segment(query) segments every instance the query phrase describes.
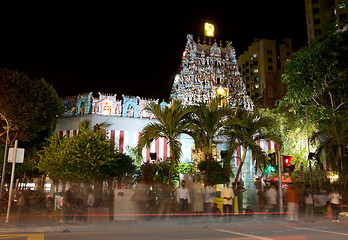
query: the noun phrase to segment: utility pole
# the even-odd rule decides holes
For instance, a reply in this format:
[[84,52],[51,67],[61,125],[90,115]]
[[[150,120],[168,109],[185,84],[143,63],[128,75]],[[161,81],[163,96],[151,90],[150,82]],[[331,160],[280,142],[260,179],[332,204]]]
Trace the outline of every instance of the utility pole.
[[17,152],[18,140],[15,140],[14,148],[13,151],[12,168],[11,179],[10,184],[9,195],[8,206],[7,210],[6,223],[10,222],[9,221],[10,210],[12,201],[13,189],[14,176],[15,170],[16,158]]
[[280,150],[277,150],[278,167],[278,180],[279,202],[279,209],[280,215],[284,212],[283,207],[283,202],[282,185],[282,166],[281,155]]

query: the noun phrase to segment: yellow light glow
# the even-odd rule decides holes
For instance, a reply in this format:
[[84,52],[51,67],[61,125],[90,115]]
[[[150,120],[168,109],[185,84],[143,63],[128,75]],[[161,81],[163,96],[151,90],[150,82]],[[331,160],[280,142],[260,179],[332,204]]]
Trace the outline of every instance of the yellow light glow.
[[223,87],[220,86],[217,90],[217,93],[222,96],[226,93]]
[[205,23],[204,26],[204,35],[208,37],[214,37],[214,25],[209,23]]

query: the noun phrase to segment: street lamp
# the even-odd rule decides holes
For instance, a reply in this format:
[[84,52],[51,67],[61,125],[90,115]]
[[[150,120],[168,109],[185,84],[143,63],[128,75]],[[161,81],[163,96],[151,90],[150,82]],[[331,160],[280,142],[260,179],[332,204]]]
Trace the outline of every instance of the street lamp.
[[4,158],[2,172],[1,179],[0,194],[0,199],[2,198],[4,185],[5,177],[5,169],[7,157],[8,148],[9,132],[9,124],[7,120],[4,115],[0,113],[0,116],[6,121],[7,127],[7,132],[5,144]]

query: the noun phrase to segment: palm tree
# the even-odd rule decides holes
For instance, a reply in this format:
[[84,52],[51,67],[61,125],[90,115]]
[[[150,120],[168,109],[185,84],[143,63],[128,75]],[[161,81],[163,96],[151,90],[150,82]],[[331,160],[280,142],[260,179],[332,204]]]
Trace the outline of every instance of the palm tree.
[[243,146],[244,149],[243,152],[233,185],[235,187],[239,177],[241,170],[246,158],[247,150],[248,149],[251,151],[253,160],[255,161],[255,168],[261,169],[269,162],[268,157],[261,147],[257,145],[257,140],[265,139],[269,139],[274,141],[280,146],[282,142],[279,137],[274,134],[267,131],[274,127],[275,127],[272,118],[260,116],[257,111],[251,112],[247,111],[243,109],[238,109],[235,113],[231,114],[227,122],[226,127],[225,134],[229,139],[229,156],[232,156],[234,152],[238,146]]
[[186,120],[187,115],[191,113],[192,109],[188,107],[183,106],[179,100],[174,100],[171,104],[161,109],[159,104],[151,103],[144,109],[154,115],[158,122],[154,122],[150,123],[143,128],[138,144],[137,148],[140,153],[144,147],[150,147],[152,142],[159,138],[164,138],[168,141],[170,152],[171,161],[169,171],[169,183],[171,183],[171,179],[173,168],[179,161],[182,153],[180,140],[179,142],[180,135],[186,131],[189,125],[189,124]]
[[207,166],[205,172],[205,179],[207,182],[209,174],[211,161],[213,161],[213,147],[214,139],[222,135],[222,129],[224,125],[226,120],[227,110],[223,104],[221,107],[221,98],[214,98],[209,104],[201,103],[197,106],[193,107],[194,114],[191,115],[189,122],[191,123],[190,127],[190,131],[188,133],[195,141],[196,148],[203,152],[207,162]]
[[[326,120],[322,128],[312,135],[311,139],[312,143],[319,142],[319,145],[316,151],[316,158],[319,159],[319,156],[325,151],[326,160],[329,164],[332,169],[338,173],[340,181],[344,184],[347,182],[348,178],[344,173],[348,166],[347,163],[348,155],[347,151],[348,139],[348,116],[335,115],[330,118]],[[347,179],[343,179],[344,175]]]

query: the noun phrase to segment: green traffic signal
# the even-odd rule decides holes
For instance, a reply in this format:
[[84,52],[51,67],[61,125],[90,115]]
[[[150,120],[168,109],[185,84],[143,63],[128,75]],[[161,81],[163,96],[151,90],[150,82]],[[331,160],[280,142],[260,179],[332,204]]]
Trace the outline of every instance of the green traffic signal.
[[269,166],[268,165],[266,169],[267,171],[268,172],[276,172],[276,168],[274,166],[270,165]]

